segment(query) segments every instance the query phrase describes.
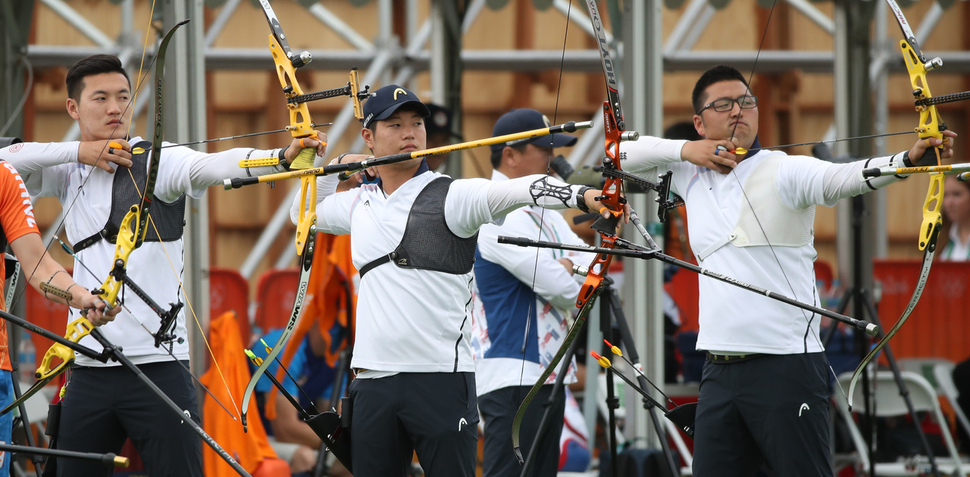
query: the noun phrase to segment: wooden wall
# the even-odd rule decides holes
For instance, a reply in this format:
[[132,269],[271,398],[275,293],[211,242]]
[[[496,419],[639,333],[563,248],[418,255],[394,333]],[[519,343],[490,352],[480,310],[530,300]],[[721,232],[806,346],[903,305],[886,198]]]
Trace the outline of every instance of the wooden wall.
[[[471,139],[489,136],[495,119],[513,107],[531,107],[543,111],[555,122],[589,119],[604,98],[602,74],[564,73],[556,69],[537,73],[512,73],[501,71],[468,71],[463,79],[464,138]],[[765,146],[819,140],[832,121],[834,94],[831,75],[794,71],[782,74],[754,74],[753,85],[762,100],[762,142]],[[209,138],[279,128],[287,119],[269,56],[261,71],[208,71],[207,80]],[[212,266],[238,268],[289,187],[279,183],[275,189],[259,186],[236,191],[210,190],[211,246]],[[537,11],[530,0],[510,0],[508,7],[498,11],[485,10],[463,40],[465,49],[563,49],[565,18],[556,10]],[[757,50],[768,14],[753,1],[736,0],[719,12],[695,45],[698,50]],[[39,141],[59,140],[71,122],[64,110],[64,67],[37,71],[26,113],[31,120],[24,138]],[[918,257],[915,241],[927,179],[916,177],[889,189],[889,236],[892,257]],[[780,1],[767,27],[766,48],[832,51],[832,41],[828,34]],[[274,6],[287,31],[292,48],[350,48],[292,1],[275,1]],[[218,40],[216,47],[265,48],[268,31],[261,10],[245,1]],[[928,50],[967,50],[968,6],[958,1],[923,45]],[[666,73],[662,100],[666,125],[692,117],[688,98],[698,72]],[[36,44],[90,44],[39,3],[32,32]],[[890,80],[890,131],[912,130],[916,122],[906,77],[897,74]],[[348,2],[326,2],[326,6],[371,40],[376,36],[375,1],[357,9]],[[110,34],[119,33],[118,6],[102,0],[75,0],[68,3]],[[819,208],[816,226],[816,240],[821,258],[837,264],[834,246],[836,230],[834,209]],[[318,90],[345,84],[346,73],[312,71],[301,80],[306,90]],[[946,68],[932,75],[934,94],[969,90],[965,75],[945,74]],[[940,107],[949,125],[963,137],[969,137],[966,103],[956,103]],[[273,147],[287,143],[285,134],[211,144],[210,152],[236,146]],[[490,172],[487,149],[462,154],[467,174],[486,177]],[[312,103],[311,110],[317,122],[330,121],[343,104],[340,99]],[[261,266],[261,272],[292,244],[292,228],[283,232]],[[565,48],[591,49],[593,40],[571,24]],[[40,223],[50,225],[59,208],[46,199],[36,204]],[[664,9],[664,38],[670,33],[683,11]],[[917,25],[931,2],[919,2],[904,13]],[[411,88],[427,98],[430,91],[428,74],[420,74]],[[891,151],[907,149],[916,137],[904,136],[887,140]],[[148,15],[148,2],[135,2],[139,25],[145,25]],[[334,154],[346,150],[350,140],[330,146]],[[211,9],[201,21],[210,22],[219,11]],[[816,6],[830,12],[831,2],[812,2]],[[895,42],[899,32],[894,23],[889,26]],[[137,118],[137,127],[145,128],[146,118]],[[145,26],[137,26],[139,38],[143,38]],[[809,146],[791,152],[809,154]]]

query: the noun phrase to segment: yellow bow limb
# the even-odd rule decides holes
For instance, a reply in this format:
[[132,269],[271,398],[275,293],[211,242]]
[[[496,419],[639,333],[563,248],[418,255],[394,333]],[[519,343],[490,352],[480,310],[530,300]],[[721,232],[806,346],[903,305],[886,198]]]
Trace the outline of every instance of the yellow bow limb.
[[[60,343],[54,343],[47,351],[35,373],[35,378],[41,380],[47,379],[57,375],[64,370],[65,367],[73,363],[75,356],[74,350]],[[65,338],[75,343],[79,342],[83,337],[89,335],[94,328],[93,324],[84,317],[80,317],[68,324]],[[51,363],[54,357],[60,358],[61,362],[52,369]]]
[[930,186],[927,193],[922,213],[923,219],[920,230],[919,239],[919,246],[920,250],[925,250],[932,238],[938,231],[942,224],[942,217],[941,212],[944,190],[944,181],[945,175],[941,173],[934,173],[930,175]]
[[114,267],[112,271],[102,284],[101,288],[96,291],[109,307],[113,308],[118,305],[118,296],[123,286],[123,281],[119,279],[119,273],[123,274],[130,255],[145,236],[144,231],[138,230],[140,221],[140,209],[138,205],[133,205],[122,221],[116,241]]
[[[285,50],[280,45],[275,36],[269,34],[270,49],[275,63],[278,77],[286,97],[305,94],[296,79],[296,68],[286,54]],[[291,125],[287,127],[293,137],[310,137],[317,139],[316,134],[313,130],[308,107],[305,102],[298,103],[287,103]],[[305,169],[313,167],[315,152],[314,148],[303,147],[290,166],[291,169]]]

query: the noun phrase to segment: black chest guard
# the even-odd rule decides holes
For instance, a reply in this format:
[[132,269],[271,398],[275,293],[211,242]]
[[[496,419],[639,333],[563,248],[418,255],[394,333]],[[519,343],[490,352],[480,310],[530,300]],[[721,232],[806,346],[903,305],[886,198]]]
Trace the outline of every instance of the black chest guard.
[[[118,232],[123,219],[133,206],[140,203],[147,177],[147,167],[152,145],[146,140],[133,145],[132,150],[143,148],[142,152],[132,156],[131,176],[120,168],[114,174],[112,188],[112,202],[108,220],[99,232],[74,244],[74,252],[78,252],[102,239],[106,239],[112,244],[116,243]],[[157,200],[152,203],[149,211],[150,219],[147,225],[146,242],[161,242],[178,240],[183,236],[184,221],[185,197],[183,193],[175,202],[167,203]]]
[[419,193],[411,207],[402,241],[393,252],[372,261],[360,268],[359,273],[361,278],[370,270],[389,261],[402,268],[430,270],[452,274],[462,274],[469,273],[473,267],[478,234],[465,238],[457,236],[449,229],[445,220],[444,209],[445,200],[452,178],[442,176],[432,181]]

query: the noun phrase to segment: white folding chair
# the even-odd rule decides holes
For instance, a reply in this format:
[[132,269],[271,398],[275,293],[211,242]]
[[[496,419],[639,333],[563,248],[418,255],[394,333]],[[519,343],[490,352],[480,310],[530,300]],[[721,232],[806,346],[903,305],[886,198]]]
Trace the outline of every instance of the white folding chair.
[[934,358],[920,357],[918,358],[901,358],[897,360],[900,370],[907,371],[911,371],[921,375],[925,378],[939,391],[939,389],[936,385],[935,381],[934,372],[935,366],[942,363],[949,363],[950,361],[944,358]]
[[[900,376],[908,391],[915,412],[927,412],[939,424],[948,456],[935,456],[939,470],[945,474],[966,477],[965,470],[967,463],[961,460],[949,429],[948,423],[941,410],[937,394],[928,381],[919,374],[909,371],[901,371]],[[879,371],[870,375],[875,417],[885,417],[907,415],[909,411],[891,371]],[[837,407],[849,430],[863,470],[869,469],[870,463],[866,444],[852,414],[861,410],[866,398],[863,394],[861,386],[856,386],[853,398],[856,408],[853,412],[849,411],[846,400],[837,398]],[[925,456],[900,461],[875,464],[876,476],[913,476],[924,475],[929,466]],[[843,389],[847,390],[852,373],[844,373],[838,377]]]

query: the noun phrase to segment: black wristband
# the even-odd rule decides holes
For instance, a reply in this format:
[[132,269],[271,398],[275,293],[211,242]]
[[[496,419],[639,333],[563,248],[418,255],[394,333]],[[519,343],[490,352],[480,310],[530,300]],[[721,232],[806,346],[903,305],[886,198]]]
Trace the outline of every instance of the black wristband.
[[590,190],[596,190],[596,188],[588,186],[584,186],[579,189],[576,196],[577,208],[585,213],[589,213],[590,211],[584,197],[586,192]]
[[909,151],[904,151],[903,156],[902,162],[905,167],[914,167],[914,165],[909,158]]
[[279,165],[285,169],[285,170],[289,170],[290,166],[289,162],[285,159],[285,152],[288,150],[289,146],[288,144],[287,146],[281,149],[278,154]]

